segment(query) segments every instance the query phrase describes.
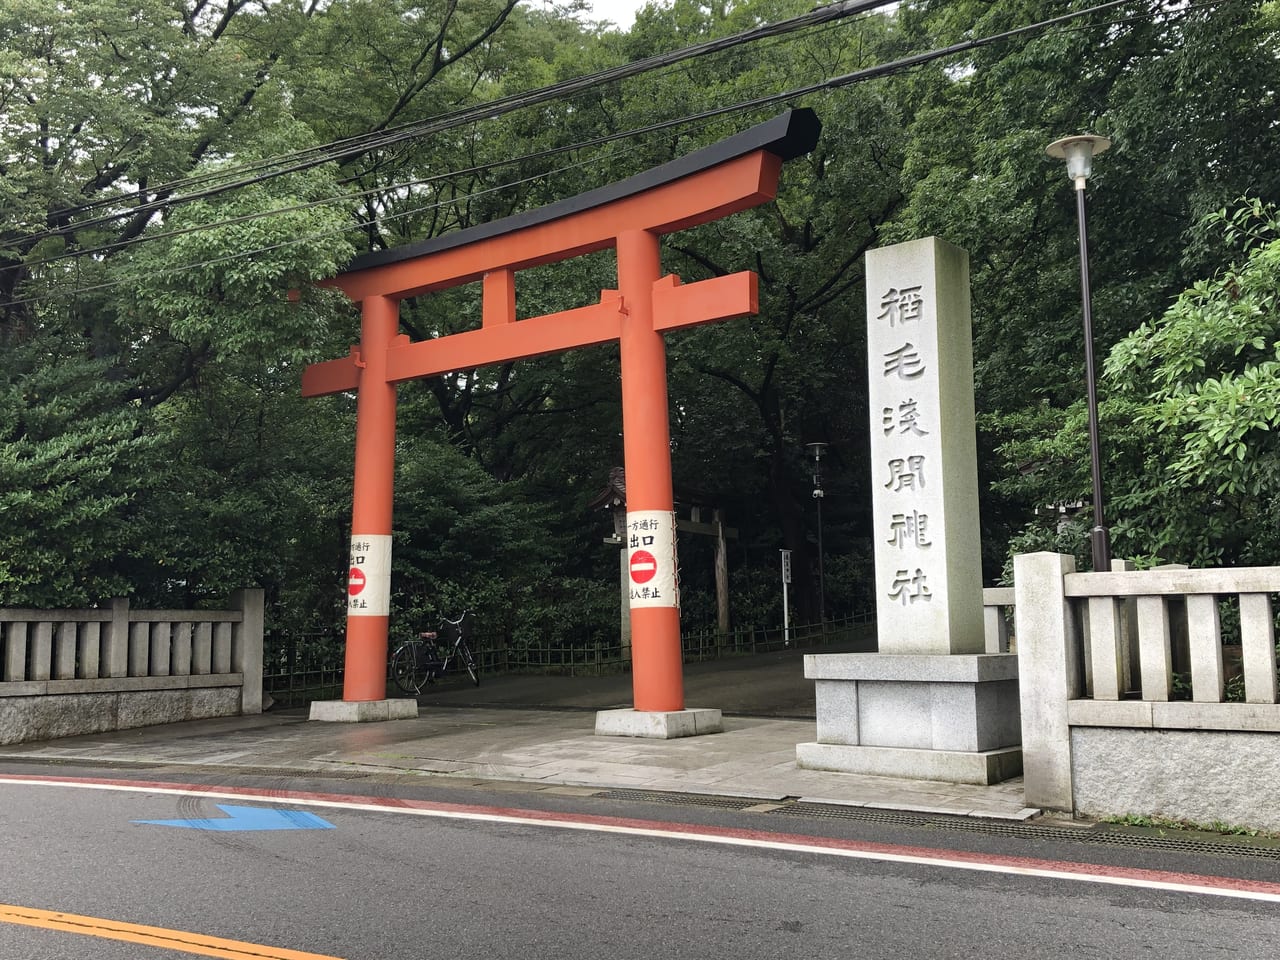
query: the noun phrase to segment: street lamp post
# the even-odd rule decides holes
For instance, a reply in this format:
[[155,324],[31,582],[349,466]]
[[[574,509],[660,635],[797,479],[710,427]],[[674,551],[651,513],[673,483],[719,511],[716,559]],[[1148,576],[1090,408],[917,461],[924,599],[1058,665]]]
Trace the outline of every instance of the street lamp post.
[[1090,531],[1093,567],[1096,572],[1109,571],[1111,566],[1109,532],[1104,520],[1102,494],[1097,391],[1088,255],[1085,186],[1092,172],[1093,157],[1107,150],[1111,144],[1109,138],[1088,134],[1059,138],[1045,149],[1049,156],[1066,161],[1068,177],[1073,181],[1076,192],[1078,221],[1088,414],[1094,524]]
[[817,551],[819,610],[819,623],[825,623],[825,587],[824,572],[822,506],[824,495],[821,461],[824,452],[828,444],[824,442],[814,442],[805,445],[813,461],[813,495],[817,508]]

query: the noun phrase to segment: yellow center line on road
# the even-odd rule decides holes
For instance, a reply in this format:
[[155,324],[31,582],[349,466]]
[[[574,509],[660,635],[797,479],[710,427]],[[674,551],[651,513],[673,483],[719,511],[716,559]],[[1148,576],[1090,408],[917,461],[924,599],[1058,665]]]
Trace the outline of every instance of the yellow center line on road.
[[209,936],[100,918],[0,904],[0,922],[111,939],[228,960],[343,960],[336,957]]

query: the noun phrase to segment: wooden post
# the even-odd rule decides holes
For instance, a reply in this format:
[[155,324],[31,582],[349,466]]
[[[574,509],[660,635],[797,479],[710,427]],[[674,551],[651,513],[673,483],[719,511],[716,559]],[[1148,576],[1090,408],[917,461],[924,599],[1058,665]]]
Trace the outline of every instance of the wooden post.
[[724,522],[724,509],[715,508],[712,513],[713,523],[716,529],[715,560],[714,559],[718,623],[718,630],[722,644],[730,631],[729,592],[728,575],[727,545]]

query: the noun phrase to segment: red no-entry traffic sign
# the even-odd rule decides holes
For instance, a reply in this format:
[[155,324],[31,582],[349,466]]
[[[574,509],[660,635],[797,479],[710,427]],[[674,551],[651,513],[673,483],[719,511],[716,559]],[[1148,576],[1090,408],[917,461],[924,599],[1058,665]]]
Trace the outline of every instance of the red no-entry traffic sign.
[[367,580],[365,573],[357,567],[351,567],[349,577],[348,591],[351,596],[356,596],[364,590]]
[[629,562],[630,576],[633,581],[639,584],[643,584],[654,578],[657,571],[657,562],[653,554],[644,550],[637,550],[632,555]]

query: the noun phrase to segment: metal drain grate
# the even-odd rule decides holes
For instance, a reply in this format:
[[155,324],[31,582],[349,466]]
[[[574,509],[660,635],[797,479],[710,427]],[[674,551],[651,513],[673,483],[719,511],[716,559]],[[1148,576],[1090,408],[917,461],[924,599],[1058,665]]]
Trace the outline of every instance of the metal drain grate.
[[596,798],[700,806],[736,810],[744,810],[770,801],[755,799],[641,790],[637,789],[616,789],[595,794]]
[[845,820],[925,827],[932,826],[939,817],[877,808],[795,802],[773,811],[778,814],[811,818]]
[[899,810],[886,810],[873,806],[846,806],[842,804],[807,804],[802,801],[782,806],[777,812],[795,817],[813,817],[825,820],[868,820],[875,823],[899,823],[914,827],[926,827],[937,819],[939,815],[929,814],[899,812]]
[[[1074,843],[1111,845],[1280,861],[1280,844],[1256,844],[1248,838],[1225,838],[1220,841],[1159,836],[1101,828],[1070,829],[943,814],[923,814],[865,807],[783,801],[778,807],[762,812],[766,816],[779,815],[796,817],[844,820],[933,829],[946,829],[964,832]],[[771,802],[766,800],[631,789],[616,789],[595,794],[597,798],[743,810]]]
[[1079,838],[1083,842],[1165,849],[1215,855],[1239,856],[1280,861],[1280,849],[1274,846],[1258,845],[1249,842],[1249,838],[1232,839],[1226,838],[1221,841],[1196,840],[1173,837],[1150,837],[1139,834],[1105,830],[1089,831]]
[[1255,844],[1248,838],[1225,838],[1220,841],[1181,838],[1174,836],[1151,836],[1140,833],[1094,828],[1073,829],[945,815],[925,815],[868,808],[804,803],[793,803],[771,812],[784,815],[881,823],[935,829],[940,828],[980,834],[1091,844],[1113,845],[1217,855],[1239,856],[1280,861],[1280,845]]

